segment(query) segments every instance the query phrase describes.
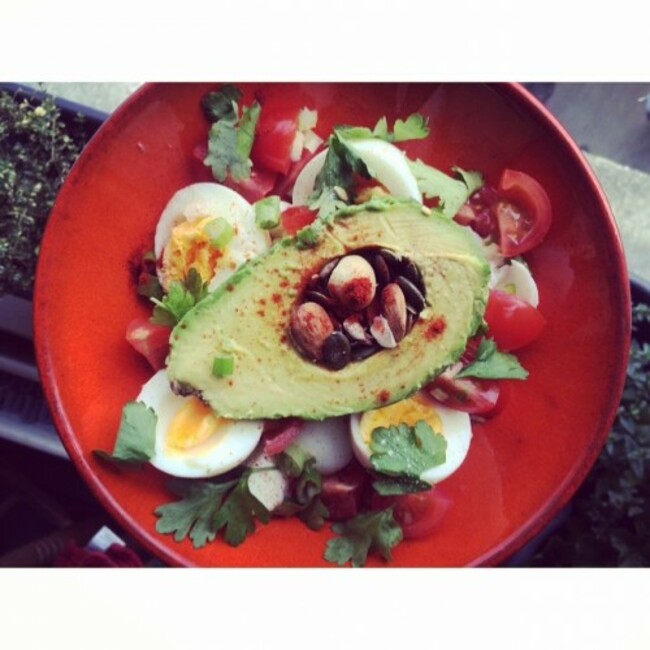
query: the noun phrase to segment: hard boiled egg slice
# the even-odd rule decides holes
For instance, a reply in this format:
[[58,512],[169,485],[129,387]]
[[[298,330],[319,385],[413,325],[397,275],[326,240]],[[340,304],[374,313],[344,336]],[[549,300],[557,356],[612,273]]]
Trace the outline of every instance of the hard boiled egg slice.
[[[384,186],[393,197],[400,199],[412,199],[422,204],[422,196],[415,177],[409,167],[404,153],[394,145],[383,140],[372,138],[346,141],[347,146],[364,162],[371,176]],[[292,194],[293,205],[307,205],[314,190],[316,177],[322,168],[327,154],[326,150],[316,155],[303,169],[298,176],[295,182]]]
[[262,421],[229,420],[220,418],[197,398],[192,396],[184,397],[176,395],[171,391],[165,370],[160,370],[144,385],[137,399],[152,408],[157,415],[155,453],[150,462],[158,469],[173,476],[188,478],[211,477],[227,472],[245,461],[255,449],[261,437],[263,426]]
[[[155,256],[163,261],[159,269],[159,278],[166,291],[173,280],[184,280],[191,267],[195,268],[212,291],[247,261],[267,251],[271,244],[269,234],[256,225],[254,210],[249,202],[232,189],[216,183],[198,183],[187,186],[175,193],[163,211],[157,225],[154,243]],[[214,225],[223,226],[225,221],[226,229],[232,228],[232,236],[224,246],[214,242]]]
[[333,474],[347,465],[352,458],[352,450],[350,442],[348,417],[329,418],[322,421],[308,421],[304,423],[302,431],[294,443],[315,458],[315,467],[324,475]]
[[528,267],[518,260],[512,259],[509,264],[505,264],[493,270],[491,281],[491,285],[493,288],[513,294],[521,298],[536,308],[539,304],[539,294],[537,286]]
[[357,460],[366,467],[372,468],[370,457],[372,453],[370,448],[371,434],[378,427],[387,427],[404,423],[413,426],[420,420],[427,422],[435,433],[443,434],[447,443],[445,462],[425,471],[420,475],[420,479],[433,485],[447,478],[460,467],[468,452],[472,436],[470,419],[468,414],[435,404],[423,394],[419,393],[410,398],[382,408],[351,416],[351,433],[352,447]]

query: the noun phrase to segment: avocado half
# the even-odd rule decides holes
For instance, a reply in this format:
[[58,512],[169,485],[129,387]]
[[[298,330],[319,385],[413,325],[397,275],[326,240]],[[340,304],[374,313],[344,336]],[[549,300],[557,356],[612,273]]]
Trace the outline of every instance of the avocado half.
[[[362,210],[335,218],[316,246],[302,250],[295,239],[283,239],[265,255],[244,265],[228,281],[189,312],[173,330],[168,366],[169,377],[178,392],[197,394],[221,416],[234,419],[270,419],[294,416],[312,420],[369,410],[408,397],[458,359],[482,322],[488,296],[489,266],[475,238],[466,229],[438,214],[428,214],[416,203],[395,204],[381,211]],[[294,348],[289,333],[290,314],[307,281],[330,259],[369,246],[381,246],[415,262],[422,272],[428,303],[408,335],[393,349],[386,349],[362,361],[350,363],[342,370],[332,370],[307,360]],[[234,373],[220,378],[211,374],[215,356],[234,357]]]

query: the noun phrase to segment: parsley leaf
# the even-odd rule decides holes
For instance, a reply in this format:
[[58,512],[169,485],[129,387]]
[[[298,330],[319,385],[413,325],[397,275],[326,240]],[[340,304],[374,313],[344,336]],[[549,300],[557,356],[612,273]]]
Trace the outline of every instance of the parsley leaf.
[[374,489],[379,495],[386,496],[391,496],[421,492],[427,491],[431,489],[431,485],[427,482],[409,477],[391,477],[393,478],[380,479],[373,482],[372,485]]
[[298,516],[311,530],[321,530],[329,513],[320,497],[322,486],[322,476],[315,466],[315,458],[296,445],[292,445],[276,458],[276,466],[286,476],[294,480],[294,500],[286,501],[277,509],[277,513],[286,516]]
[[183,316],[208,295],[208,283],[203,281],[201,276],[195,268],[191,267],[184,281],[173,281],[170,286],[169,291],[161,300],[151,297],[155,305],[151,322],[155,324],[174,327],[183,317]]
[[238,115],[238,103],[241,99],[243,95],[242,91],[233,85],[224,85],[219,91],[211,92],[206,95],[202,101],[202,105],[205,115],[212,121],[218,121],[222,119],[228,120],[232,122],[236,122]]
[[224,529],[224,539],[230,546],[238,546],[245,540],[247,536],[253,533],[256,527],[255,522],[256,518],[266,525],[270,519],[270,514],[267,508],[249,491],[248,478],[251,472],[249,471],[244,474],[230,494],[226,498],[213,521],[215,532]]
[[432,428],[424,421],[420,419],[413,428],[403,422],[397,426],[383,427],[378,427],[373,430],[371,436],[370,448],[373,453],[370,457],[371,464],[376,471],[393,476],[400,476],[418,480],[421,475],[426,469],[445,463],[447,443],[443,435],[433,432]]
[[225,541],[232,546],[237,546],[243,542],[247,536],[253,533],[256,527],[256,518],[266,524],[270,518],[270,514],[260,501],[250,493],[248,483],[250,469],[238,479],[222,482],[173,480],[168,486],[176,495],[182,497],[180,501],[163,505],[156,509],[155,513],[159,518],[155,529],[162,534],[174,533],[175,540],[179,542],[189,536],[195,548],[200,548],[216,538],[217,533],[223,529]]
[[474,377],[480,379],[518,379],[523,380],[528,377],[528,373],[521,365],[515,356],[507,353],[499,352],[494,341],[490,339],[483,339],[479,347],[476,358],[473,362],[456,374],[456,378]]
[[483,186],[483,177],[477,172],[466,172],[455,166],[454,171],[460,175],[461,179],[455,179],[435,168],[424,163],[419,159],[415,162],[407,159],[408,164],[415,177],[420,190],[426,198],[440,198],[440,212],[451,219],[472,194]]
[[398,119],[394,125],[394,131],[392,139],[393,142],[398,142],[411,140],[428,138],[429,132],[427,121],[421,114],[415,113],[408,117],[405,121]]
[[183,498],[179,501],[163,505],[156,509],[155,513],[159,518],[156,524],[156,531],[163,534],[174,533],[174,538],[178,543],[189,535],[195,548],[201,548],[216,538],[217,530],[214,525],[214,520],[218,511],[227,492],[237,484],[237,480],[220,483],[190,480],[176,480],[168,482],[168,487],[173,493]]
[[378,121],[373,130],[366,127],[356,127],[344,126],[336,127],[335,132],[339,138],[348,140],[374,138],[380,139],[389,142],[400,142],[409,140],[422,139],[428,137],[429,131],[427,120],[420,114],[414,113],[405,120],[397,119],[394,124],[393,132],[389,132],[387,118],[384,116]]
[[342,536],[328,541],[324,556],[327,561],[343,566],[350,561],[354,567],[365,566],[369,552],[376,550],[387,562],[392,559],[392,549],[403,540],[403,531],[394,518],[392,507],[385,510],[361,514],[348,521],[338,523],[332,526],[332,531]]
[[130,401],[124,407],[115,445],[112,455],[100,450],[95,450],[95,455],[104,460],[113,461],[119,463],[143,463],[149,461],[155,451],[155,435],[157,420],[157,415],[153,409],[142,402]]

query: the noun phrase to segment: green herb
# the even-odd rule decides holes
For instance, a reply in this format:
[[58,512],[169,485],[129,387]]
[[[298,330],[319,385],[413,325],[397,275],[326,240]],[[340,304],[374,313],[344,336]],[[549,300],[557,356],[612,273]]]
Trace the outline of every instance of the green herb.
[[33,289],[35,272],[42,236],[51,210],[60,188],[90,135],[90,130],[81,117],[66,125],[52,97],[48,95],[37,106],[26,100],[19,101],[12,93],[1,91],[0,99],[0,295],[10,292],[19,295],[29,296]]
[[426,198],[438,198],[440,202],[439,209],[440,213],[450,218],[456,215],[458,211],[473,193],[484,185],[482,177],[478,172],[466,172],[458,167],[454,167],[454,171],[459,175],[461,179],[454,179],[441,171],[424,163],[419,159],[415,162],[408,160],[408,164],[416,179],[420,190]]
[[256,519],[265,524],[271,519],[269,512],[258,499],[251,494],[248,485],[250,470],[237,479],[217,482],[190,480],[175,480],[169,482],[169,489],[183,499],[179,501],[158,507],[155,513],[159,518],[155,529],[160,533],[167,534],[174,533],[175,540],[179,542],[189,536],[195,548],[200,548],[215,539],[219,531],[223,530],[224,539],[230,546],[239,546],[256,528]]
[[373,489],[380,495],[385,496],[391,496],[414,493],[428,491],[432,486],[427,482],[412,478],[406,477],[395,477],[391,478],[384,478],[374,481],[372,484]]
[[254,203],[256,225],[260,228],[266,230],[270,230],[276,228],[280,223],[281,209],[279,196],[269,196]]
[[372,453],[370,460],[374,469],[384,474],[414,479],[419,481],[422,473],[427,470],[445,462],[447,444],[443,435],[434,432],[430,426],[424,421],[420,419],[413,428],[403,422],[397,426],[383,427],[378,427],[372,431],[370,445]]
[[192,266],[183,282],[173,281],[170,285],[168,294],[164,296],[162,300],[151,298],[155,305],[151,322],[155,324],[174,327],[183,317],[183,316],[208,295],[208,282],[204,283],[200,274]]
[[114,461],[118,463],[132,463],[136,464],[148,462],[155,453],[155,437],[157,421],[157,416],[154,410],[142,402],[132,401],[127,403],[123,409],[121,421],[112,455],[100,450],[95,450],[94,454],[104,460]]
[[224,85],[220,90],[208,93],[202,100],[202,105],[204,112],[209,119],[214,122],[224,119],[232,122],[236,122],[238,117],[238,102],[240,102],[243,95],[242,91],[233,85]]
[[530,561],[532,566],[558,567],[650,567],[650,344],[646,342],[650,331],[650,306],[639,304],[633,308],[633,333],[626,382],[617,416],[605,446],[594,467],[572,501],[568,519],[555,532]]
[[385,510],[361,514],[350,520],[333,525],[332,529],[339,537],[328,541],[324,557],[328,561],[342,566],[349,562],[355,567],[364,566],[371,551],[376,551],[387,561],[392,560],[392,549],[403,540],[403,531],[394,518],[392,507]]
[[234,371],[234,358],[231,356],[223,356],[221,357],[215,357],[213,361],[212,374],[218,378],[232,375]]
[[372,130],[366,127],[354,127],[344,126],[336,127],[335,133],[339,138],[349,140],[374,138],[384,140],[388,142],[399,142],[418,139],[423,139],[429,136],[429,130],[427,120],[421,114],[415,113],[408,117],[405,121],[399,119],[394,122],[393,132],[389,132],[387,119],[385,116],[380,119]]
[[320,497],[322,486],[322,476],[315,466],[315,458],[296,445],[292,445],[276,458],[276,466],[283,474],[292,480],[293,484],[294,499],[285,501],[278,509],[276,514],[283,516],[298,516],[311,530],[320,530],[329,514]]
[[216,217],[210,221],[204,226],[204,230],[210,241],[210,243],[214,248],[222,250],[231,242],[235,235],[235,229],[224,217]]
[[208,145],[208,154],[203,162],[211,168],[216,180],[223,182],[229,173],[235,182],[249,178],[252,165],[250,159],[255,133],[261,110],[260,104],[256,101],[249,107],[244,107],[240,119],[238,104],[242,96],[240,91],[232,86],[226,86],[218,92],[208,94],[203,101],[203,107],[209,118],[215,120],[210,129]]
[[461,378],[472,377],[480,379],[516,379],[523,380],[528,377],[528,373],[521,365],[514,355],[507,353],[499,352],[494,341],[490,339],[483,339],[478,349],[476,359],[456,375],[456,378]]

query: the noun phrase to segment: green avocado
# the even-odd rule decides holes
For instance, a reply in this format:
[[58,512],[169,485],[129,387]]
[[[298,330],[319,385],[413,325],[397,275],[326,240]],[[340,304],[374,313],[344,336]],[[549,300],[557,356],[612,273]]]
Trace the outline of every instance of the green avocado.
[[[219,416],[235,419],[269,419],[295,416],[311,420],[370,410],[408,397],[458,359],[481,324],[488,297],[489,266],[473,236],[467,230],[442,215],[428,214],[416,203],[397,203],[379,211],[362,209],[340,214],[325,230],[315,246],[305,249],[295,238],[279,241],[267,254],[244,265],[228,281],[186,314],[173,331],[168,366],[169,379],[180,394],[198,394]],[[337,371],[305,359],[293,346],[289,330],[292,309],[310,278],[331,259],[367,247],[383,247],[416,263],[422,272],[427,304],[410,331],[395,348],[383,350],[362,361],[354,362]],[[213,367],[215,356],[234,359],[233,373],[226,376],[214,376]]]

